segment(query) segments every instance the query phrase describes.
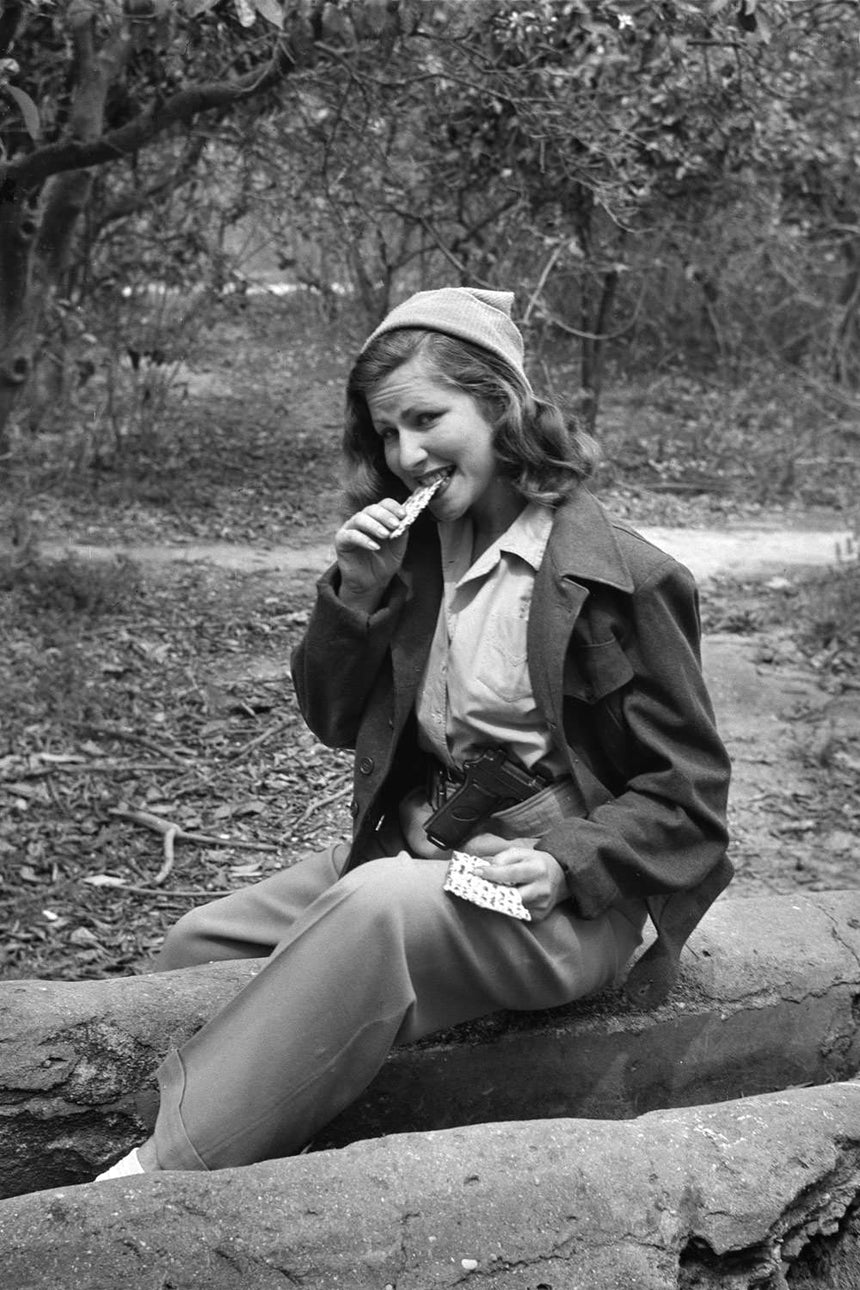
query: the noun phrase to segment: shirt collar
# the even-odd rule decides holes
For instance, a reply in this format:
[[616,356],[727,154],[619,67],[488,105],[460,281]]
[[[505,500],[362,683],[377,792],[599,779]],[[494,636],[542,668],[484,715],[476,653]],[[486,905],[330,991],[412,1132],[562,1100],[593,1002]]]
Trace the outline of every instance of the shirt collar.
[[552,529],[554,516],[550,509],[538,503],[527,503],[512,523],[470,567],[468,561],[473,535],[471,520],[467,517],[439,527],[443,561],[446,567],[454,572],[458,584],[487,575],[499,562],[503,554],[516,556],[526,562],[536,572],[542,562]]
[[501,534],[497,540],[499,551],[518,556],[525,561],[536,571],[539,567],[544,556],[552,528],[554,516],[552,510],[538,503],[533,502],[527,504],[507,530]]

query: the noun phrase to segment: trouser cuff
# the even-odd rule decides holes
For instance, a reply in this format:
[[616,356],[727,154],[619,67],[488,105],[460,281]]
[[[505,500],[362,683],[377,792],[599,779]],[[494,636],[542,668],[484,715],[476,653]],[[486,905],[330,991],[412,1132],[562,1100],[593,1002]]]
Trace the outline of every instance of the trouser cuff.
[[179,1052],[172,1049],[159,1068],[160,1108],[153,1136],[158,1163],[161,1170],[187,1170],[209,1171],[209,1167],[197,1152],[186,1131],[181,1117],[181,1107],[186,1081],[185,1070]]

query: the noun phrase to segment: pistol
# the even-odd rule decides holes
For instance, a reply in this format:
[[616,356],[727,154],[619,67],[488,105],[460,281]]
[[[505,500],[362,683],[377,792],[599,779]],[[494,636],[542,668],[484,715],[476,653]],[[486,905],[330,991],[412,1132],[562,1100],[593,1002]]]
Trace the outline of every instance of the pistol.
[[425,822],[424,829],[430,841],[436,845],[450,849],[458,846],[474,829],[477,824],[488,815],[531,797],[547,785],[547,781],[513,762],[502,748],[487,748],[474,759],[464,762],[464,781]]

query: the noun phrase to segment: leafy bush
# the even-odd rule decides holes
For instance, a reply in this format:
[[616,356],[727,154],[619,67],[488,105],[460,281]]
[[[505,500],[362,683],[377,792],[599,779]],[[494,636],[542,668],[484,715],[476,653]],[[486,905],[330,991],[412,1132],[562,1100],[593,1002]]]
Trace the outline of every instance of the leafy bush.
[[101,715],[101,679],[90,664],[87,635],[93,627],[124,611],[140,591],[140,575],[136,565],[126,559],[88,562],[70,554],[59,560],[45,560],[32,548],[22,555],[8,549],[0,557],[0,592],[4,600],[4,613],[0,631],[0,687],[6,700],[8,720],[3,734],[10,752],[21,735],[21,724],[48,718],[72,724]]
[[45,560],[35,553],[22,560],[8,553],[0,557],[0,591],[15,593],[26,601],[29,611],[67,620],[82,618],[91,620],[120,611],[138,593],[140,582],[139,571],[133,562],[121,556],[109,561],[85,560],[70,554],[57,561]]
[[860,658],[860,563],[855,558],[852,562],[837,566],[823,577],[819,577],[806,589],[803,606],[804,625],[803,634],[804,645],[831,671],[855,674]]

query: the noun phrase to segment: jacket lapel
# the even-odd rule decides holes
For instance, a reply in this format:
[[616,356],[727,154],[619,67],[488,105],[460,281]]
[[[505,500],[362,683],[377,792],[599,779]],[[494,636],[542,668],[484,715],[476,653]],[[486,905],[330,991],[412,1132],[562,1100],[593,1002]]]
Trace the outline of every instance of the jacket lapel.
[[[611,525],[602,507],[590,493],[582,489],[560,507],[556,514],[545,557],[536,575],[528,629],[528,650],[530,677],[537,705],[545,715],[554,741],[563,751],[568,746],[563,723],[563,685],[566,660],[573,630],[589,597],[589,583],[599,582],[626,592],[633,591],[633,579],[616,541]],[[610,796],[579,758],[575,757],[571,768],[587,801],[593,806],[595,794],[605,800]]]
[[[430,649],[442,596],[441,558],[435,524],[432,529],[423,526],[419,541],[415,541],[409,554],[413,557],[399,574],[407,588],[407,599],[391,647],[395,699],[394,729],[400,732],[412,709],[418,684],[422,676]],[[419,538],[419,532],[416,525],[414,538]]]
[[562,725],[562,685],[565,659],[572,631],[588,595],[587,588],[558,574],[549,558],[545,558],[536,575],[528,626],[528,653],[530,678],[538,708],[549,718],[553,729]]

